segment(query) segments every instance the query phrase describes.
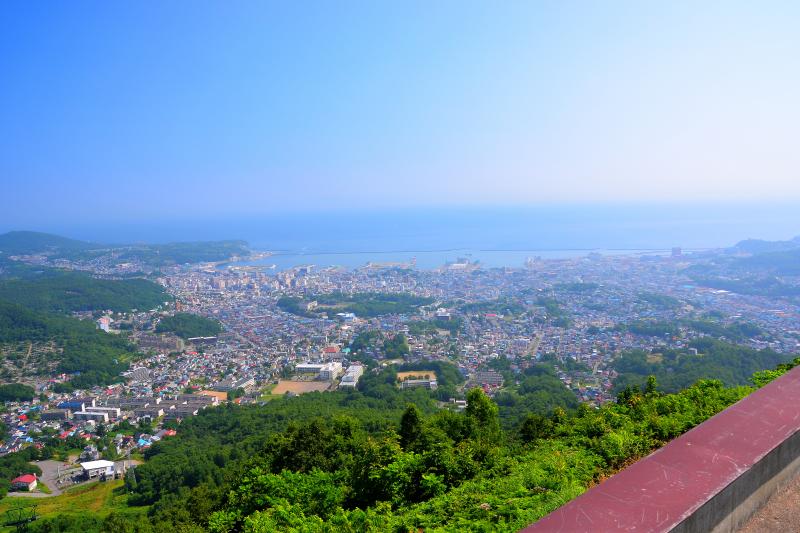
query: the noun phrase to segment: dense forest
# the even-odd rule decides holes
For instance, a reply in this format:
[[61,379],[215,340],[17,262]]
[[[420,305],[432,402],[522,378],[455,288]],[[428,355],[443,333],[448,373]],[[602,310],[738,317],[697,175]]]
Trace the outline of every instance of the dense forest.
[[171,332],[184,339],[196,337],[205,337],[216,336],[222,331],[222,327],[219,321],[212,319],[188,313],[177,313],[172,316],[161,318],[156,328],[156,332],[162,333],[167,332]]
[[382,347],[384,357],[391,359],[403,358],[409,355],[410,349],[405,335],[401,334],[397,334],[392,337],[384,339]]
[[68,313],[77,311],[108,310],[126,312],[136,309],[143,310],[153,309],[171,299],[158,284],[144,279],[107,280],[94,278],[86,273],[50,270],[36,278],[20,279],[9,279],[0,281],[0,299],[10,301],[24,306],[29,309],[49,312]]
[[0,402],[13,401],[28,401],[32,400],[35,394],[35,390],[31,387],[23,384],[15,383],[7,384],[0,385]]
[[640,386],[645,383],[648,376],[654,375],[664,390],[670,392],[678,391],[705,377],[713,376],[729,386],[746,384],[753,373],[761,369],[773,367],[788,360],[791,356],[778,353],[769,349],[757,350],[709,338],[702,338],[691,342],[687,348],[697,350],[697,355],[688,350],[664,350],[657,354],[652,354],[639,350],[624,353],[614,361],[613,367],[619,374],[614,383],[614,391],[620,391],[630,385]]
[[507,376],[504,390],[497,394],[495,400],[499,407],[499,413],[501,424],[505,429],[511,430],[521,424],[527,415],[534,414],[542,415],[554,412],[558,408],[570,410],[578,407],[579,401],[573,392],[566,388],[561,380],[557,377],[553,368],[550,364],[536,364],[526,369],[523,374],[518,385],[510,384]]
[[679,335],[680,327],[717,338],[729,341],[740,341],[764,335],[764,331],[754,324],[746,322],[735,322],[728,324],[723,324],[709,315],[702,318],[667,321],[655,320],[640,320],[615,326],[614,330],[647,337],[669,337]]
[[[438,408],[429,393],[420,389],[388,393],[368,383],[365,390],[333,393],[315,393],[272,401],[262,406],[244,407],[231,404],[209,410],[180,424],[178,436],[156,443],[147,453],[147,462],[126,476],[130,506],[147,506],[149,521],[128,519],[120,512],[105,520],[75,514],[31,523],[30,532],[45,532],[58,522],[64,531],[99,532],[113,524],[115,531],[148,532],[234,532],[301,531],[305,532],[516,531],[585,491],[590,486],[703,421],[753,391],[753,386],[725,387],[719,380],[703,380],[674,395],[660,392],[652,377],[643,388],[627,387],[615,402],[594,410],[584,405],[568,411],[557,407],[544,414],[529,413],[508,428],[502,427],[501,409],[479,389],[469,391],[465,411]],[[758,372],[751,378],[756,387],[767,383],[800,362],[800,358],[773,371]]]

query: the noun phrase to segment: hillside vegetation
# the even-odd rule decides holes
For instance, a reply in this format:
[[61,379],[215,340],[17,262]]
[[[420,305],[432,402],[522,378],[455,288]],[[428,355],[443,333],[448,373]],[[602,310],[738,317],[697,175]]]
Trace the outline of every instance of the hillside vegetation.
[[[512,428],[502,429],[498,406],[477,389],[468,392],[465,412],[437,409],[427,392],[380,389],[375,379],[363,390],[344,393],[317,393],[275,400],[259,407],[225,406],[209,410],[181,424],[177,437],[157,443],[147,453],[147,462],[125,479],[131,506],[147,506],[148,520],[133,521],[117,514],[115,526],[138,532],[207,531],[216,533],[282,531],[326,532],[445,531],[516,531],[585,491],[590,486],[712,416],[754,390],[752,386],[726,387],[718,380],[702,380],[679,393],[661,394],[653,378],[642,389],[627,387],[615,402],[596,409],[583,406],[569,412],[557,407],[548,414],[529,414]],[[773,371],[757,372],[752,379],[756,387],[765,384],[800,362],[800,358]],[[82,532],[101,531],[95,518],[87,517]],[[31,531],[52,531],[46,519],[33,525]]]
[[0,255],[6,256],[19,255],[45,255],[52,259],[66,259],[76,261],[97,259],[104,256],[113,257],[113,261],[120,263],[132,261],[138,261],[155,268],[176,264],[225,261],[235,256],[242,256],[249,253],[249,247],[245,241],[237,240],[182,242],[159,244],[102,244],[86,242],[51,234],[27,231],[14,231],[0,235]]
[[31,310],[64,313],[79,311],[106,310],[125,312],[133,310],[150,310],[171,299],[158,284],[142,279],[107,280],[94,278],[86,273],[54,271],[37,278],[23,279],[13,279],[0,281],[0,299],[22,305]]
[[731,386],[748,384],[752,374],[761,369],[773,367],[789,360],[792,356],[781,354],[769,349],[757,350],[709,338],[693,340],[688,346],[698,351],[697,355],[685,350],[664,350],[654,358],[648,358],[649,354],[640,350],[627,352],[614,361],[614,368],[619,374],[614,383],[614,391],[620,391],[629,385],[642,386],[649,375],[654,375],[664,390],[670,392],[678,391],[705,377],[714,376],[726,385]]
[[70,380],[73,387],[89,387],[102,384],[107,384],[119,379],[119,374],[128,368],[127,362],[135,356],[135,351],[125,337],[106,333],[97,329],[93,322],[80,320],[70,317],[32,311],[22,306],[0,300],[0,343],[10,343],[24,341],[54,341],[59,350],[53,355],[58,362],[58,371],[68,373],[81,373]]
[[46,233],[29,231],[12,231],[4,234],[0,234],[0,252],[9,255],[27,255],[41,253],[56,253],[60,251],[70,251],[96,249],[102,245],[72,239]]
[[[96,482],[70,489],[61,495],[47,498],[13,497],[6,498],[0,501],[0,516],[7,517],[9,510],[36,506],[36,512],[40,519],[30,525],[25,531],[46,533],[65,532],[82,532],[101,531],[109,533],[136,533],[135,524],[141,519],[146,520],[144,508],[138,507],[133,508],[126,505],[127,497],[122,480],[104,482]],[[7,531],[17,531],[14,527]]]

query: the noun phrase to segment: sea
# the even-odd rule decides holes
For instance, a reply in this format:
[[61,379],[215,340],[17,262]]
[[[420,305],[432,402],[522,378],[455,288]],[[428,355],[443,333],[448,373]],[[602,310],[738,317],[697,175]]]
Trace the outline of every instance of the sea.
[[384,210],[348,209],[321,211],[299,209],[293,213],[197,217],[188,215],[171,219],[64,226],[56,228],[33,228],[91,241],[109,243],[239,239],[246,240],[254,250],[273,252],[271,256],[256,262],[279,270],[301,265],[359,267],[369,263],[406,263],[414,259],[418,268],[435,268],[462,258],[490,267],[522,267],[527,258],[567,258],[584,256],[591,253],[612,254],[660,255],[678,247],[687,252],[729,247],[744,239],[786,240],[800,234],[800,210],[797,205],[688,204],[684,205],[573,205],[504,208],[417,208]]

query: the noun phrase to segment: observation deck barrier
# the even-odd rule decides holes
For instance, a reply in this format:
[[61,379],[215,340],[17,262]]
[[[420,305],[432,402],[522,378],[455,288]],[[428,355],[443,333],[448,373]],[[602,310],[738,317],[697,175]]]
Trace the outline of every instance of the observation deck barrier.
[[567,533],[590,532],[734,532],[774,494],[800,473],[800,367],[797,367],[743,399],[524,529],[524,533],[561,532]]

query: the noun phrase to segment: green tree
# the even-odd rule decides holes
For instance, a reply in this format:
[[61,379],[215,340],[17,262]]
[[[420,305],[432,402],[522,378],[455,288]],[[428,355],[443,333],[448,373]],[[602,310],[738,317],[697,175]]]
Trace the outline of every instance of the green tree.
[[409,404],[401,417],[400,428],[400,441],[401,447],[405,450],[413,449],[416,443],[419,441],[423,431],[423,425],[422,416],[417,406],[413,404]]
[[549,419],[543,416],[535,414],[530,414],[525,419],[520,429],[520,435],[525,442],[532,442],[538,439],[547,438],[551,436],[553,431],[553,422]]
[[467,394],[467,406],[465,412],[468,418],[472,420],[477,430],[478,435],[492,440],[496,439],[500,432],[498,413],[498,406],[486,395],[482,389],[476,387],[470,390]]
[[648,396],[652,396],[658,394],[657,388],[657,384],[656,377],[653,375],[648,376],[644,392]]

